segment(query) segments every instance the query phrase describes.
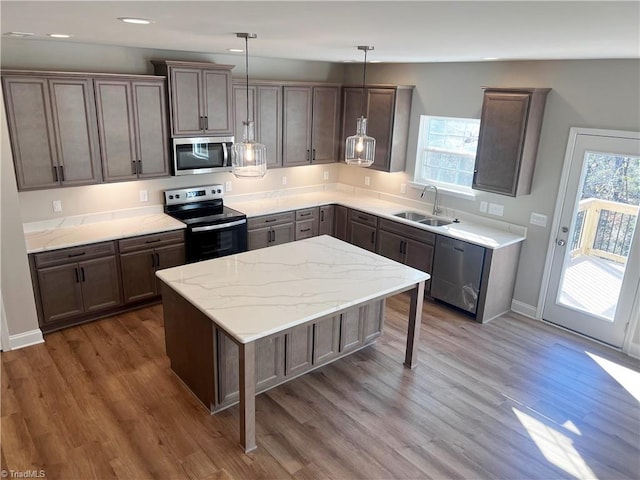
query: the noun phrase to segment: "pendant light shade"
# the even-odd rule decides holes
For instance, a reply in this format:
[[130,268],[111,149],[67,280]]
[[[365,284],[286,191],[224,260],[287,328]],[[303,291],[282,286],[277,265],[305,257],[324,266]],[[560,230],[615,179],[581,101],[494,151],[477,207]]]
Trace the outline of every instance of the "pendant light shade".
[[246,86],[246,121],[243,122],[243,137],[242,142],[234,143],[231,149],[232,165],[232,172],[237,177],[245,178],[247,177],[262,178],[266,174],[267,166],[266,146],[260,143],[255,140],[255,126],[254,122],[250,120],[249,111],[249,86],[248,63],[248,38],[257,38],[257,34],[247,33],[237,33],[237,37],[245,39]]
[[358,46],[357,48],[364,51],[365,56],[363,68],[363,74],[362,97],[361,101],[362,109],[362,113],[361,117],[357,119],[356,134],[347,138],[345,148],[345,160],[346,164],[352,166],[369,167],[374,163],[375,153],[375,139],[366,134],[367,126],[367,119],[365,116],[365,109],[364,92],[366,81],[366,64],[367,52],[375,48],[372,46]]

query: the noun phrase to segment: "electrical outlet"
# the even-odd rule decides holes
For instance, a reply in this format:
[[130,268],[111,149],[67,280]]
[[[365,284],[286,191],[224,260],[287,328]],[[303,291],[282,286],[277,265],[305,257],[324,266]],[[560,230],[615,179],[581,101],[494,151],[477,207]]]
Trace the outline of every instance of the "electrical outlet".
[[487,212],[488,204],[486,201],[481,201],[480,204],[480,208],[479,206],[480,212],[485,213]]
[[323,177],[325,181],[328,180],[329,180],[329,173],[328,171],[324,171],[323,173]]
[[232,190],[232,182],[230,181],[226,181],[225,184],[225,191],[227,192],[231,192]]
[[406,184],[401,184],[400,187],[400,193],[405,194],[406,192]]
[[503,216],[504,206],[499,204],[489,203],[488,212],[490,214],[498,216]]
[[146,190],[140,190],[139,193],[139,201],[142,202],[148,202],[148,191]]
[[371,185],[370,184],[370,178],[369,176],[365,176],[364,179],[364,184],[367,186]]
[[547,223],[547,216],[543,214],[532,212],[530,218],[530,224],[537,225],[537,226],[546,227]]
[[53,211],[56,212],[61,212],[62,210],[62,205],[61,200],[55,200],[52,202],[53,206]]
[[282,185],[287,185],[288,180],[287,177],[288,176],[282,176]]

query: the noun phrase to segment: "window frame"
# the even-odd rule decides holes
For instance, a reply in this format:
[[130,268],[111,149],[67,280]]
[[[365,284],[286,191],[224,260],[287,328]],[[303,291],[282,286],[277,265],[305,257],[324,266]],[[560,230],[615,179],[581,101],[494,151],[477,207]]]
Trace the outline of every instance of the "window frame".
[[[458,120],[461,121],[478,120],[478,126],[481,119],[471,118],[421,114],[420,117],[417,147],[416,154],[416,158],[413,175],[413,181],[409,182],[411,187],[416,188],[424,188],[425,185],[432,184],[436,186],[440,189],[456,196],[467,197],[476,197],[476,191],[472,189],[472,186],[465,186],[434,180],[424,178],[419,175],[423,167],[422,162],[423,152],[427,149],[425,144],[428,131],[426,124],[432,119]],[[477,156],[477,151],[474,157],[474,163]]]

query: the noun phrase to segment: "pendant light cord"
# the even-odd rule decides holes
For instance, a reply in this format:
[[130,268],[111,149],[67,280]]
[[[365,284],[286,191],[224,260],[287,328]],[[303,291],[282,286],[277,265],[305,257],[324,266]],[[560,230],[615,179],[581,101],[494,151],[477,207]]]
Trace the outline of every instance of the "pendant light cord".
[[249,75],[248,70],[249,66],[248,59],[248,34],[245,38],[245,62],[246,84],[246,118],[248,123],[250,121],[249,116]]
[[365,108],[364,93],[366,81],[366,72],[367,54],[368,48],[364,48],[364,56],[363,77],[363,83],[361,93],[361,102],[362,112],[361,116],[364,117],[365,115]]

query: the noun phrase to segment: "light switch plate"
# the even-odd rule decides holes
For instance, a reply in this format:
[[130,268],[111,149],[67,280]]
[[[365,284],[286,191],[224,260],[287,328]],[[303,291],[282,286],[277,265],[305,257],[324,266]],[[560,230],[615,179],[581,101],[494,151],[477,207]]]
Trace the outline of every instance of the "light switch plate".
[[61,212],[62,210],[62,205],[61,200],[54,200],[52,203],[54,212]]
[[323,177],[325,181],[328,180],[329,180],[329,173],[328,171],[324,171],[323,173]]
[[400,189],[400,193],[405,194],[406,192],[406,184],[401,184]]
[[364,184],[367,186],[371,185],[370,184],[370,178],[369,176],[365,176],[364,179]]
[[288,180],[287,177],[288,176],[282,176],[282,185],[287,185]]
[[530,218],[530,224],[537,225],[537,226],[546,227],[547,225],[547,215],[541,214],[534,212],[532,212]]
[[148,202],[148,191],[146,190],[140,190],[139,193],[139,201],[142,202]]
[[230,181],[226,181],[225,184],[225,191],[228,192],[232,191],[232,182]]
[[499,204],[489,203],[488,212],[490,214],[498,216],[503,216],[504,206]]
[[480,212],[485,213],[487,212],[488,204],[486,201],[481,201],[480,204],[480,208],[479,206]]

